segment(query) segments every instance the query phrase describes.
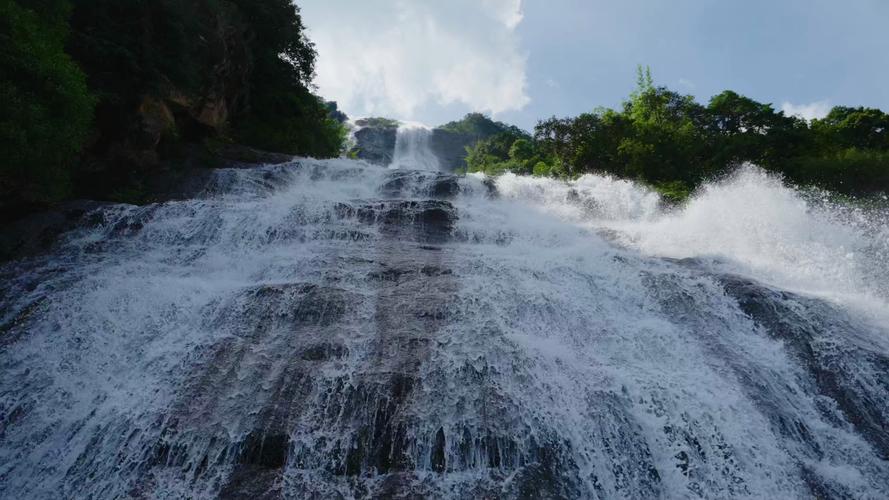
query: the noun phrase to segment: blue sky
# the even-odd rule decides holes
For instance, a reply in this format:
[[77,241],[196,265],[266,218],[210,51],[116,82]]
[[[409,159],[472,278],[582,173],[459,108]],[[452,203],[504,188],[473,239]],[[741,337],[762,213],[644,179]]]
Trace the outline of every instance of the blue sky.
[[656,83],[696,96],[701,102],[726,88],[806,117],[819,116],[835,104],[875,106],[889,111],[889,0],[741,0],[611,0],[304,0],[298,3],[319,53],[317,85],[322,96],[337,100],[350,116],[384,115],[438,125],[475,109],[530,130],[540,117],[574,115],[600,106],[617,107],[634,86],[636,64],[650,65]]

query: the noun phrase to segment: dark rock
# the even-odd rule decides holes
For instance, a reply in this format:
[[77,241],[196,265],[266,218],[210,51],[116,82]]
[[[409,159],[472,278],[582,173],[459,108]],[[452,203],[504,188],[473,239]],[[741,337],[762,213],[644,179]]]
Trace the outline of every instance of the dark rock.
[[90,214],[99,208],[109,205],[109,203],[86,200],[76,200],[61,204],[52,209],[30,215],[0,226],[0,262],[41,254],[51,249],[61,234],[74,228],[81,224],[89,224]]
[[451,198],[459,194],[460,188],[457,177],[451,176],[439,175],[427,186],[427,194],[434,198]]
[[279,164],[291,162],[295,158],[291,155],[265,151],[247,146],[235,144],[228,144],[221,147],[217,150],[217,155],[224,162],[226,167],[237,167],[240,162],[252,167],[257,164]]
[[326,343],[322,343],[305,348],[301,354],[302,360],[313,361],[326,361],[333,358],[341,358],[346,355],[347,349],[342,345]]
[[394,200],[355,206],[342,203],[336,206],[335,210],[340,217],[353,217],[366,224],[380,224],[385,231],[403,234],[405,230],[413,231],[419,240],[437,242],[446,240],[450,237],[457,219],[456,212],[453,206],[449,202],[434,200]]
[[392,162],[394,155],[397,131],[397,127],[386,127],[370,126],[359,129],[354,134],[356,145],[353,149],[354,155],[358,158],[374,164],[385,166]]
[[429,197],[439,199],[451,198],[459,194],[460,188],[457,176],[420,171],[404,170],[392,170],[387,176],[387,179],[380,188],[381,194],[388,197]]
[[[849,323],[841,311],[815,299],[810,299],[787,292],[774,290],[760,284],[735,276],[723,276],[719,279],[724,285],[726,293],[737,301],[742,311],[764,328],[768,335],[783,342],[787,349],[808,372],[812,383],[821,394],[834,400],[839,408],[858,433],[885,459],[889,458],[889,409],[883,403],[889,395],[889,385],[879,381],[889,380],[889,358],[865,345],[858,345],[854,340],[855,325]],[[789,431],[804,438],[809,435],[808,429],[795,426]],[[878,374],[877,383],[860,378],[868,372]]]
[[473,145],[484,137],[471,134],[465,134],[446,130],[439,128],[435,128],[432,132],[429,142],[430,147],[433,152],[438,158],[442,169],[446,171],[455,171],[465,167],[466,147]]
[[289,447],[289,437],[281,433],[269,433],[259,430],[253,430],[243,441],[238,459],[238,463],[243,464],[248,464],[271,468],[282,468],[286,464]]
[[446,441],[444,429],[440,427],[436,435],[431,458],[431,462],[433,470],[440,473],[446,471],[446,457],[445,453]]

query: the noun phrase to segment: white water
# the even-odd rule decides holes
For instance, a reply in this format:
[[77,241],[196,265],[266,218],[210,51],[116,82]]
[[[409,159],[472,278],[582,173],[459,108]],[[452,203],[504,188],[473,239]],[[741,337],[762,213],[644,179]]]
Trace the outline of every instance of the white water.
[[420,160],[418,171],[381,169],[350,160],[304,161],[282,166],[218,171],[215,184],[199,199],[139,207],[119,205],[99,210],[52,254],[4,265],[0,293],[0,498],[121,497],[167,498],[233,496],[384,498],[407,493],[431,497],[674,498],[885,498],[889,492],[886,425],[889,420],[889,321],[886,317],[887,231],[884,215],[809,200],[751,167],[703,191],[685,207],[665,212],[654,193],[627,181],[588,175],[570,183],[529,177],[443,176]]
[[430,128],[422,124],[413,122],[400,122],[396,135],[396,140],[393,158],[390,168],[399,169],[410,169],[436,171],[440,170],[439,160],[429,147],[429,142],[432,132]]
[[883,203],[883,209],[863,209],[830,202],[825,193],[801,193],[784,185],[781,180],[753,166],[745,166],[723,181],[706,185],[685,205],[673,210],[662,210],[656,193],[630,182],[589,174],[567,183],[551,179],[505,175],[497,180],[498,189],[504,196],[529,202],[539,210],[573,224],[594,230],[611,229],[613,240],[646,255],[682,259],[694,258],[711,270],[741,274],[782,288],[820,297],[878,314],[889,309],[889,204]]

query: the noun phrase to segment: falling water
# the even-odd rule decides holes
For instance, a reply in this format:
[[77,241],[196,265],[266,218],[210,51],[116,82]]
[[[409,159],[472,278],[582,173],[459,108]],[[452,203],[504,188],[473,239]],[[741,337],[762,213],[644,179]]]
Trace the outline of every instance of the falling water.
[[429,143],[432,133],[431,129],[422,124],[410,122],[401,122],[397,130],[394,154],[390,168],[401,169],[410,169],[436,171],[440,170],[439,160],[430,148]]
[[506,175],[496,178],[442,175],[420,161],[420,169],[386,169],[343,159],[217,171],[201,197],[144,206],[110,205],[90,211],[51,253],[5,264],[0,271],[0,498],[205,498],[209,497],[366,498],[412,497],[484,498],[885,498],[889,492],[889,324],[886,315],[887,238],[885,212],[840,207],[797,192],[753,168],[703,190],[683,208],[665,209],[655,193],[627,181],[590,175],[571,182]]

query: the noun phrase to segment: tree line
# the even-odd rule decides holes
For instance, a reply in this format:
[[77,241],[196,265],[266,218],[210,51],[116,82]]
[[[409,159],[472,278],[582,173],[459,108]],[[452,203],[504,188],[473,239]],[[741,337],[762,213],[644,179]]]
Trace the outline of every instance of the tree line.
[[339,154],[345,137],[342,115],[316,95],[312,85],[316,52],[306,35],[298,7],[286,0],[0,0],[0,171],[0,205],[44,203],[75,196],[114,198],[114,191],[137,182],[148,171],[171,165],[190,155],[187,145],[232,142],[285,153],[327,157]]
[[878,109],[836,106],[823,118],[809,122],[729,90],[712,97],[706,106],[697,102],[693,98],[654,84],[649,70],[640,68],[636,88],[618,110],[602,109],[568,118],[551,118],[537,122],[532,135],[513,128],[468,147],[467,170],[494,174],[508,170],[518,173],[571,177],[590,172],[604,173],[646,182],[671,199],[682,200],[699,184],[747,161],[779,174],[797,185],[812,185],[847,194],[866,194],[889,190],[889,115]]

